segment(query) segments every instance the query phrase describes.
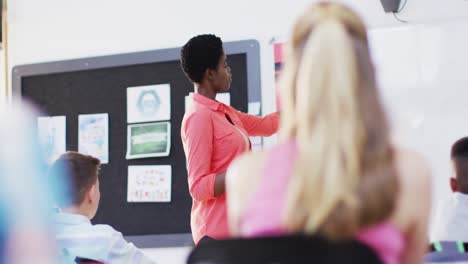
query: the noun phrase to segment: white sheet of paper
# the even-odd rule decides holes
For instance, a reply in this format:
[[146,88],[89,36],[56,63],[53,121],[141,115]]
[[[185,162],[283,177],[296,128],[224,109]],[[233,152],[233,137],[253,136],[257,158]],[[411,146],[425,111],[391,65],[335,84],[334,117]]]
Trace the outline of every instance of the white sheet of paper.
[[103,165],[104,164],[109,162],[108,145],[109,137],[108,116],[107,112],[103,114],[93,114],[79,115],[78,140],[78,151],[81,153],[93,156],[99,159]]
[[[230,93],[218,93],[216,96],[216,100],[222,103],[230,106]],[[185,110],[186,112],[188,108],[192,106],[193,100],[190,95],[186,95],[188,96],[185,96]]]
[[261,103],[259,102],[249,102],[248,105],[248,113],[252,115],[260,115]]
[[39,140],[45,151],[46,159],[48,163],[52,163],[54,161],[62,154],[66,151],[66,116],[54,116],[52,117],[38,117],[38,126]]
[[230,106],[231,104],[230,97],[230,93],[226,92],[227,93],[218,93],[216,96],[216,100],[222,103]]
[[253,151],[257,151],[262,149],[263,147],[263,140],[261,136],[257,136],[253,137],[249,137],[251,142],[252,150]]
[[127,134],[127,150],[126,159],[133,159],[153,157],[162,157],[169,156],[171,144],[171,126],[170,122],[158,122],[154,123],[149,123],[128,125]]
[[158,85],[153,85],[133,87],[127,87],[127,123],[136,123],[157,121],[170,120],[171,118],[170,84],[160,84]]
[[141,165],[139,166],[129,166],[128,169],[127,202],[171,202],[171,191],[172,169],[171,165]]
[[193,98],[192,100],[191,96],[187,95],[186,97],[185,95],[185,111],[186,111],[191,107],[193,103]]

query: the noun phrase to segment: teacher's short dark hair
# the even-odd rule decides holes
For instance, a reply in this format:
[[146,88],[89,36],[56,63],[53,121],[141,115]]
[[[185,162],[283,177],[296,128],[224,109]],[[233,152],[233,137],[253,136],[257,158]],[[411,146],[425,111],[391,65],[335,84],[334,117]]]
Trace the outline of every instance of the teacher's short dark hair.
[[224,52],[223,50],[222,41],[219,37],[211,34],[206,34],[202,35],[199,35],[192,38],[181,48],[180,59],[181,66],[185,74],[192,82],[199,83],[203,80],[204,73],[208,69],[217,69],[219,61]]

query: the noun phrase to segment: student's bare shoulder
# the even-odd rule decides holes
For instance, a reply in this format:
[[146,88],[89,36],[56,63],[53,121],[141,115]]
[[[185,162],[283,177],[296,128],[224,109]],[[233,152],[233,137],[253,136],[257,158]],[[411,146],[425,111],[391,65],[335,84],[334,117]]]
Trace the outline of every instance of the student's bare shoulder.
[[239,220],[245,208],[249,202],[249,198],[256,189],[262,174],[263,165],[266,153],[262,152],[251,153],[243,154],[233,161],[228,169],[226,176],[226,185],[228,216],[232,235],[238,234]]
[[[243,154],[237,157],[231,164],[228,170],[228,174],[241,175],[248,174],[252,174],[261,168],[266,155],[267,154],[263,151],[259,151],[261,152],[252,152]],[[245,173],[248,172],[250,173]]]
[[429,163],[425,157],[421,154],[413,150],[407,148],[397,147],[395,153],[396,153],[395,157],[397,169],[400,180],[402,184],[406,183],[411,185],[416,184],[426,184],[430,183],[431,171],[431,167]]
[[255,186],[255,182],[259,179],[261,174],[266,154],[263,150],[262,152],[248,153],[241,155],[234,160],[229,167],[227,173],[226,178],[226,182],[229,189],[234,189],[236,190],[248,188],[247,186]]
[[422,217],[426,217],[430,209],[431,191],[431,171],[429,162],[419,153],[410,149],[401,148],[397,149],[395,159],[397,172],[399,183],[399,193],[397,207],[394,217],[394,221],[406,232],[413,227],[415,222],[421,222]]
[[243,174],[246,172],[250,172],[251,175],[253,170],[254,171],[261,169],[262,166],[264,162],[266,156],[266,152],[264,151],[261,151],[257,152],[252,152],[243,154],[237,157],[231,164],[228,170],[228,173],[239,174]]

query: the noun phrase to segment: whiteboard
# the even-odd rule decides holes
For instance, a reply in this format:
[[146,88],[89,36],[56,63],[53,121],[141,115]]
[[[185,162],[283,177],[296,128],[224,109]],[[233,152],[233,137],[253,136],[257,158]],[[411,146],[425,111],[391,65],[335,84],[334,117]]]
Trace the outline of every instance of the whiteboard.
[[421,153],[428,161],[432,168],[432,216],[439,201],[450,195],[449,178],[451,173],[450,162],[450,147],[457,139],[468,135],[468,48],[468,36],[465,31],[468,26],[468,19],[459,19],[439,23],[415,25],[393,28],[376,29],[369,31],[371,53],[375,63],[379,86],[384,103],[391,120],[393,137],[396,142],[402,146],[409,147]]

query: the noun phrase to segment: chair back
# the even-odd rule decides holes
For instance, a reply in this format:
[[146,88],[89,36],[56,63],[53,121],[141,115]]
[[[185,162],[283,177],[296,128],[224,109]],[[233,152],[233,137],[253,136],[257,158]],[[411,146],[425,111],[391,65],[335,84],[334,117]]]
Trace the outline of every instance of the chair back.
[[426,263],[468,263],[468,243],[459,241],[442,241],[438,242],[430,243],[429,253],[427,254],[425,259]]
[[192,264],[211,263],[209,264],[221,263],[225,264],[236,263],[310,263],[333,264],[359,263],[364,264],[381,264],[382,262],[372,249],[360,242],[355,240],[343,241],[330,241],[319,236],[292,235],[294,236],[263,237],[261,238],[242,238],[219,240],[209,240],[201,241],[193,250],[189,256],[187,263]]
[[75,262],[78,264],[105,264],[102,262],[90,259],[84,258],[76,257]]

